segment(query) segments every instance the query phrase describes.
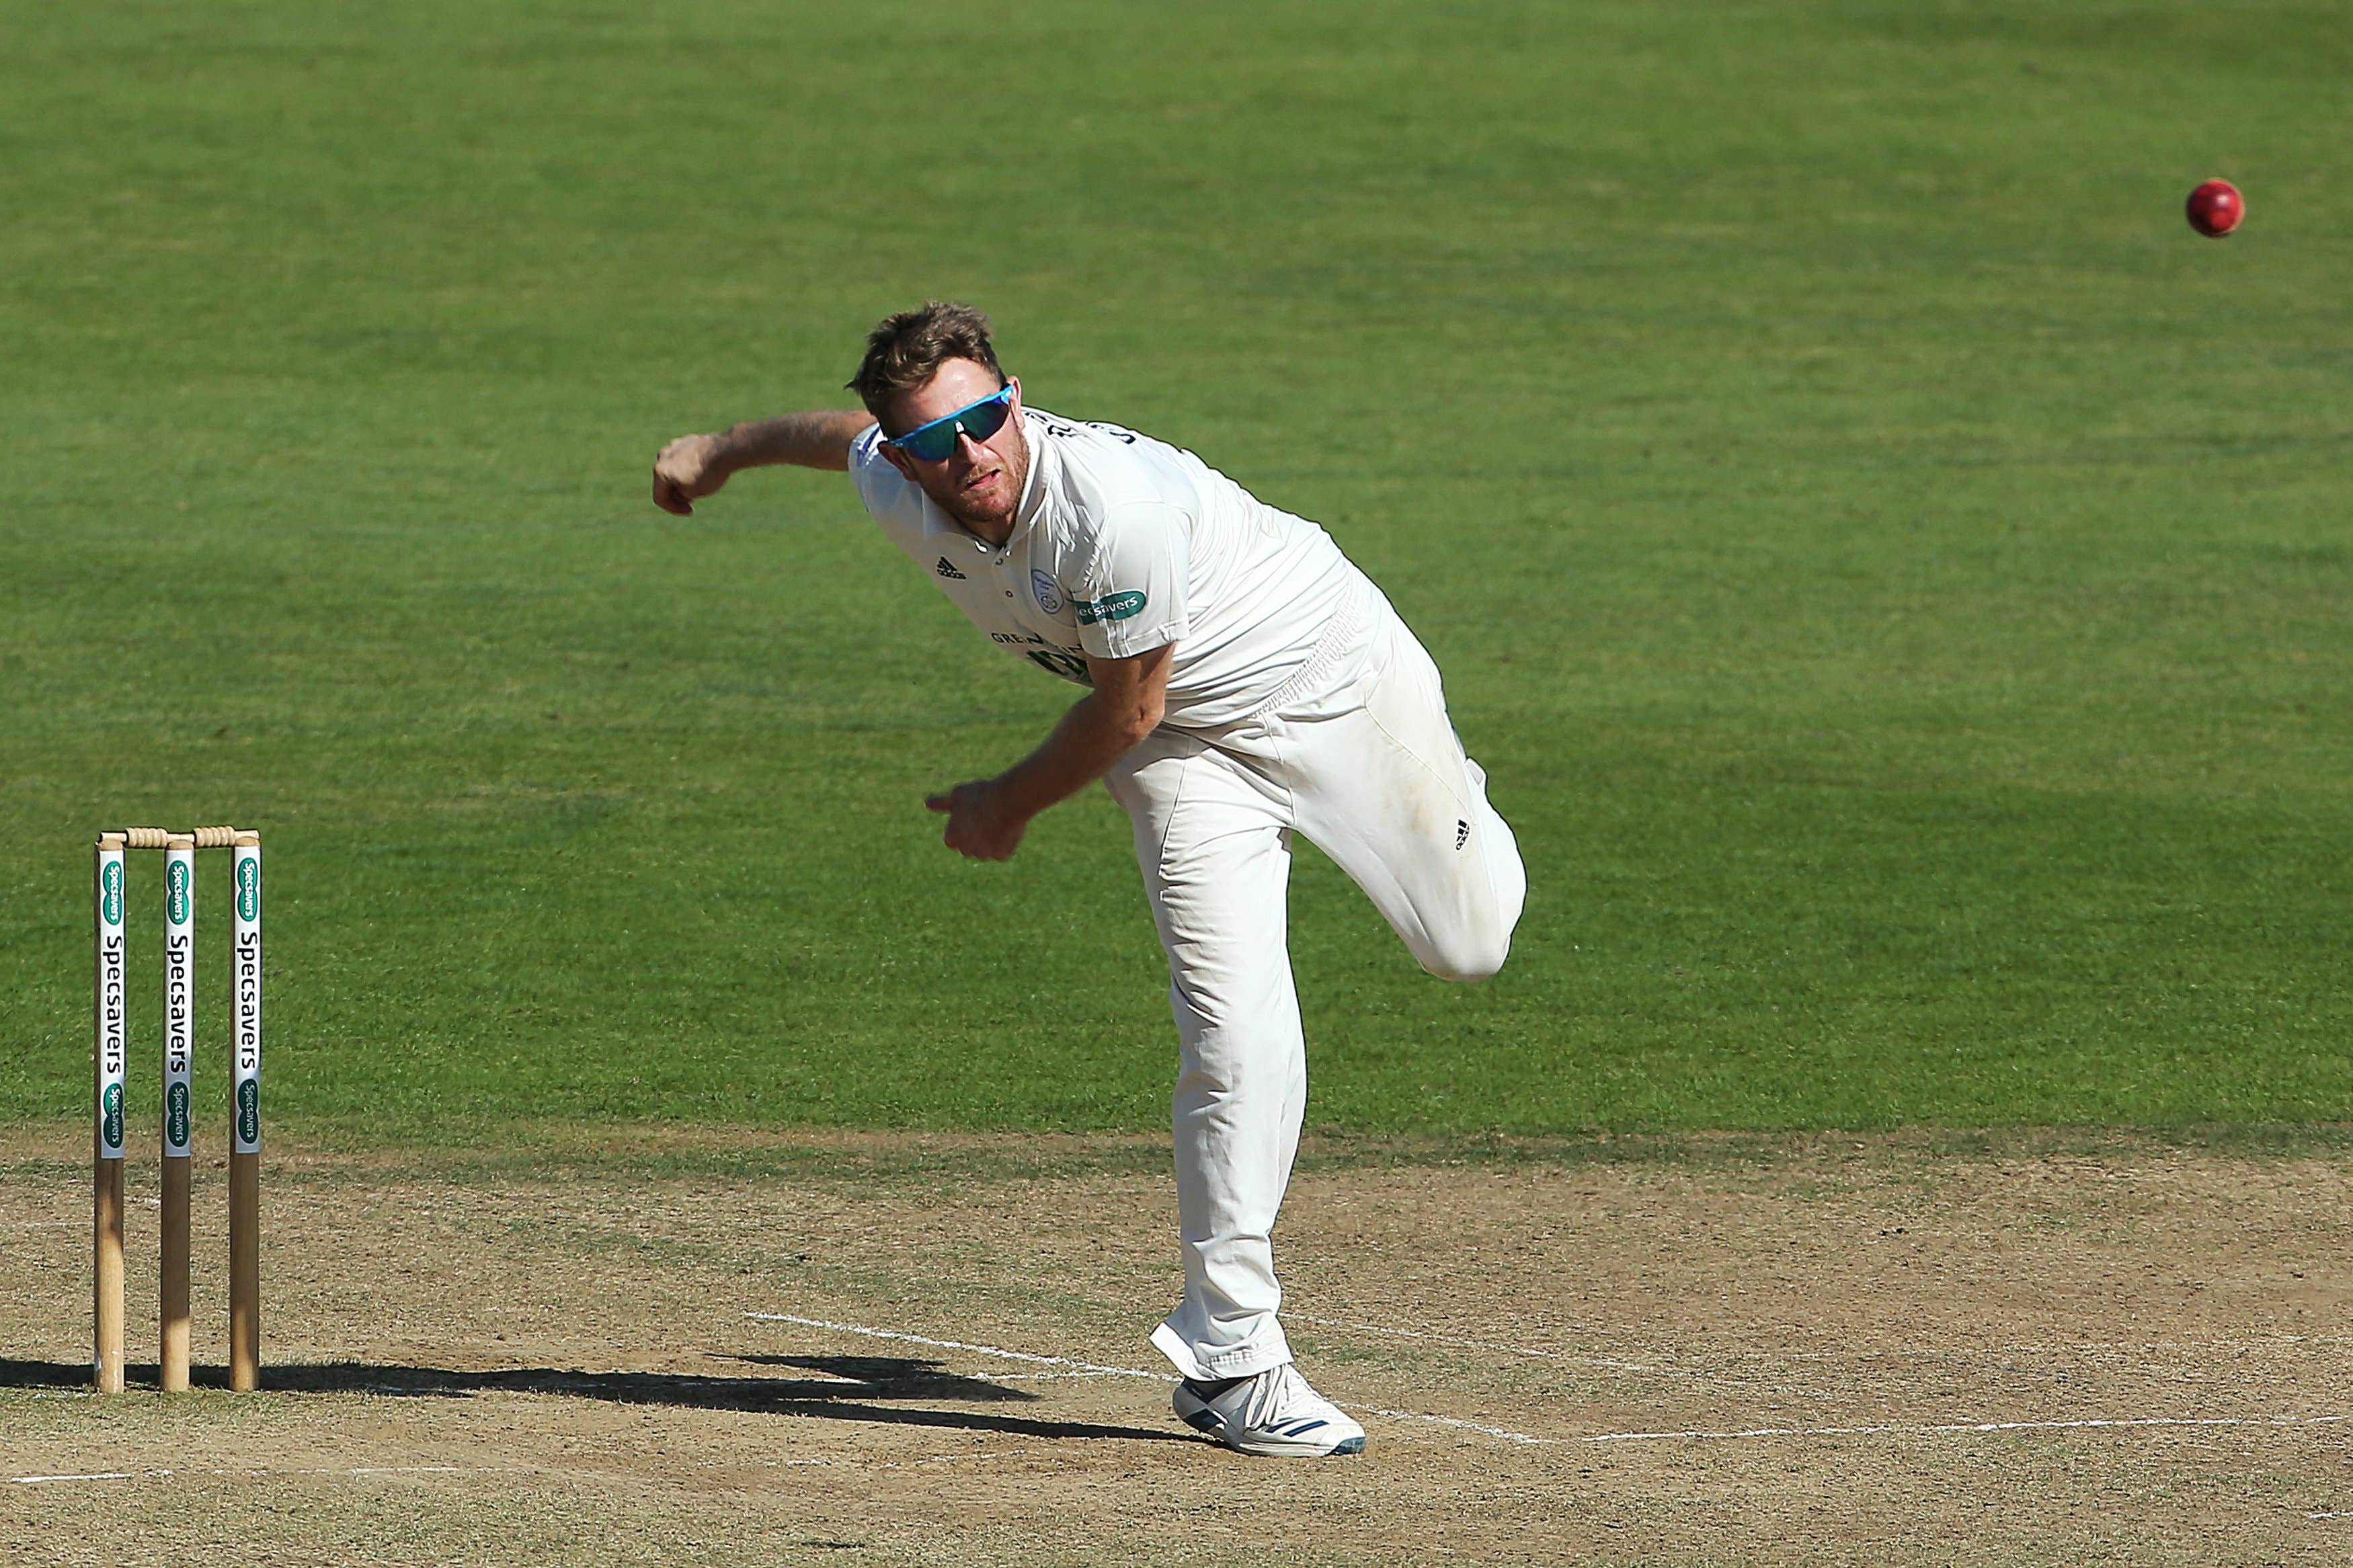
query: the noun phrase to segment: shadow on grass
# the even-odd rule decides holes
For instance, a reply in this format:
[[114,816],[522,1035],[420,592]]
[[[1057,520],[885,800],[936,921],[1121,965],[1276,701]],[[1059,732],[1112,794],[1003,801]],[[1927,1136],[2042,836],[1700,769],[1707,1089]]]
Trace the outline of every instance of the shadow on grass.
[[[523,1393],[584,1398],[625,1405],[663,1405],[901,1425],[1055,1438],[1121,1438],[1149,1441],[1198,1442],[1190,1435],[1158,1429],[889,1405],[881,1401],[928,1400],[994,1404],[1035,1402],[1039,1395],[946,1371],[937,1362],[887,1357],[736,1355],[726,1360],[818,1373],[818,1377],[733,1376],[672,1373],[592,1372],[539,1367],[475,1369],[341,1362],[265,1366],[261,1378],[264,1392],[353,1394],[380,1396],[466,1398],[486,1392]],[[89,1388],[91,1375],[87,1363],[0,1359],[0,1388]],[[197,1388],[227,1388],[227,1367],[195,1366],[190,1375]],[[153,1390],[159,1379],[154,1363],[129,1366],[128,1380],[133,1390]]]

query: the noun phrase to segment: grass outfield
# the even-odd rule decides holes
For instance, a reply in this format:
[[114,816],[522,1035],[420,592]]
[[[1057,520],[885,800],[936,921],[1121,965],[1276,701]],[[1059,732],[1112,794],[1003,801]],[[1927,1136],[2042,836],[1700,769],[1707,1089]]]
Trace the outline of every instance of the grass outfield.
[[[266,830],[271,859],[269,1115],[357,1141],[467,1142],[513,1118],[1110,1131],[1161,1124],[1174,1050],[1161,970],[1117,812],[1098,791],[1039,821],[1012,866],[969,867],[940,848],[922,793],[1010,762],[1051,721],[1068,689],[986,647],[823,475],[754,474],[684,521],[648,505],[644,475],[660,439],[768,411],[838,402],[866,325],[926,293],[980,302],[1038,405],[1161,434],[1332,530],[1425,636],[1535,880],[1512,967],[1477,989],[1428,981],[1327,863],[1303,861],[1293,911],[1322,1128],[1377,1133],[2353,1119],[2347,952],[2353,931],[2353,546],[2347,534],[2353,38],[2331,6],[1877,4],[1178,7],[514,4],[39,7],[8,0],[0,82],[0,675],[9,697],[0,803],[0,1121],[70,1119],[88,1098],[87,841],[101,825],[229,819]],[[222,873],[208,866],[205,1124],[224,1120]],[[2216,245],[2182,224],[2181,196],[2213,174],[2248,191],[2245,232]],[[135,976],[154,972],[153,858],[134,868]]]

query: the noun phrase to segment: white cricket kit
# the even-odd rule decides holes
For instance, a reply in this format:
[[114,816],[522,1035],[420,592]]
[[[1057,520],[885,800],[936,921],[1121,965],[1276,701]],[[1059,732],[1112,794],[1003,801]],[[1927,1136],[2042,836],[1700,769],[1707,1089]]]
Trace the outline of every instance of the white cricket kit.
[[991,640],[1071,681],[1088,682],[1086,658],[1122,658],[1174,644],[1164,721],[1104,781],[1132,819],[1139,865],[1169,963],[1181,1054],[1173,1121],[1187,1292],[1152,1339],[1188,1378],[1241,1377],[1292,1360],[1281,1326],[1271,1236],[1295,1154],[1306,1095],[1304,1043],[1288,957],[1285,907],[1293,832],[1302,833],[1350,874],[1428,970],[1448,979],[1482,979],[1502,965],[1525,896],[1525,875],[1510,829],[1486,802],[1484,773],[1464,755],[1448,718],[1438,669],[1386,600],[1319,526],[1267,506],[1191,454],[1125,429],[1026,409],[1023,427],[1033,460],[1014,531],[1002,549],[973,537],[889,463],[875,427],[852,445],[849,468],[868,511]]
[[863,503],[882,527],[991,640],[1080,685],[1089,682],[1085,657],[1124,658],[1175,643],[1166,708],[1168,721],[1198,728],[1240,718],[1282,687],[1312,657],[1324,626],[1365,580],[1319,526],[1269,507],[1189,453],[1114,426],[1071,421],[1030,408],[1023,412],[1033,464],[1014,531],[1001,550],[969,534],[882,457],[881,428],[871,427],[853,445],[850,461]]

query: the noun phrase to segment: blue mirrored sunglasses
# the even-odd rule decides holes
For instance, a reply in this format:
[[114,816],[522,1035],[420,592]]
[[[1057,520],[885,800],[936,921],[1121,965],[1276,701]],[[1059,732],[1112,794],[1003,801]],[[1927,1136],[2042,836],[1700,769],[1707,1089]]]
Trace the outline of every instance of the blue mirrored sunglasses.
[[886,443],[926,462],[942,461],[955,451],[959,432],[969,436],[976,441],[987,441],[1001,428],[1009,414],[1014,389],[1009,383],[997,392],[941,418],[926,423]]

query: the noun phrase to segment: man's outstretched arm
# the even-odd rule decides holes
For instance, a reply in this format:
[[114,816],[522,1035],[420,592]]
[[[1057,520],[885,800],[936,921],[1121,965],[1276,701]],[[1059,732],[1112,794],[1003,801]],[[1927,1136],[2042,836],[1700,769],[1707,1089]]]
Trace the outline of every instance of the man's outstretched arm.
[[1039,749],[996,778],[961,784],[925,801],[930,809],[949,815],[944,842],[969,858],[1008,860],[1017,849],[1029,819],[1102,777],[1159,723],[1163,716],[1173,644],[1126,658],[1088,660],[1094,689],[1070,709]]
[[672,440],[662,448],[654,464],[652,495],[656,506],[678,515],[691,515],[693,501],[718,491],[734,472],[751,467],[790,464],[836,471],[846,470],[850,445],[875,419],[863,410],[823,410],[790,414],[770,419],[741,423],[722,433],[690,435]]

